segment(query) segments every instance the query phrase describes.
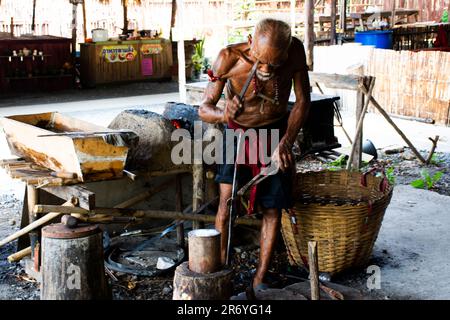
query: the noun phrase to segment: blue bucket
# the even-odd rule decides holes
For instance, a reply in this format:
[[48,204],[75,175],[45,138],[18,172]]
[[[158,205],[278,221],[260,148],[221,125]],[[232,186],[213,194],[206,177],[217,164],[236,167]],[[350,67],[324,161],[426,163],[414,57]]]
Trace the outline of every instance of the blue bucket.
[[372,45],[377,48],[384,49],[393,49],[393,31],[389,30],[385,31],[375,30],[376,31],[355,32],[355,42],[360,43],[364,45]]

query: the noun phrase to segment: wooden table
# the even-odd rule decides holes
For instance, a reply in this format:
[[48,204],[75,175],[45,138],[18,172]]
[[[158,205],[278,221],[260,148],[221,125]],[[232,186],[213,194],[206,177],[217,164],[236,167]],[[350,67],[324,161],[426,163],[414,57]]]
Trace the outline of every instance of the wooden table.
[[[382,11],[378,12],[369,13],[365,12],[350,13],[350,17],[352,21],[352,27],[355,28],[357,20],[359,22],[359,26],[363,26],[364,30],[368,30],[367,23],[368,19],[372,17],[377,18],[383,19],[390,20],[392,16],[392,11]],[[408,22],[409,17],[413,17],[417,23],[419,11],[414,9],[399,9],[395,11],[395,16],[406,19],[406,22]]]
[[173,61],[172,54],[172,45],[170,41],[166,39],[145,39],[141,40],[119,41],[111,41],[92,43],[84,43],[80,44],[81,81],[84,87],[94,87],[99,84],[148,80],[162,80],[171,78]]

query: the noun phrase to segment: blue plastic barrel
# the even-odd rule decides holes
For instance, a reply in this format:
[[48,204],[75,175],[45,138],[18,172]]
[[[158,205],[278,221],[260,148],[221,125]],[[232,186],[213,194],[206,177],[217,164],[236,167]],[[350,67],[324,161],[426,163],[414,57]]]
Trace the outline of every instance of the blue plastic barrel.
[[364,45],[372,45],[377,48],[384,49],[393,49],[393,31],[391,30],[384,31],[378,30],[374,30],[376,31],[355,32],[355,41]]

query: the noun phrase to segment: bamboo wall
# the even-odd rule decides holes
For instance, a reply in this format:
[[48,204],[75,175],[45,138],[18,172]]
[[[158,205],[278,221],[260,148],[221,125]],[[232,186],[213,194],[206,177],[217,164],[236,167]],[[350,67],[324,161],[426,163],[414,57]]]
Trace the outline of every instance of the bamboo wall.
[[[434,120],[437,124],[450,125],[449,113],[450,109],[450,52],[430,51],[422,51],[418,52],[375,49],[369,46],[363,46],[356,44],[349,44],[341,46],[314,47],[314,63],[316,72],[344,74],[362,74],[376,76],[376,82],[373,95],[388,113]],[[341,96],[342,109],[353,114],[356,103],[356,95],[355,91],[326,89],[324,93],[337,95]]]

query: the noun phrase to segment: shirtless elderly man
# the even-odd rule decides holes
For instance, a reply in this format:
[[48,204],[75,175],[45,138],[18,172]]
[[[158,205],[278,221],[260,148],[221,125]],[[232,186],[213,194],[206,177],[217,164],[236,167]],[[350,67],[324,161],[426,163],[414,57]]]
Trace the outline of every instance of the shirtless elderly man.
[[[249,35],[248,42],[231,45],[221,50],[217,59],[213,65],[213,74],[199,109],[199,116],[203,121],[211,123],[223,123],[232,129],[279,129],[281,139],[271,158],[280,171],[266,179],[257,186],[256,201],[262,208],[263,216],[261,232],[259,265],[253,280],[253,288],[259,289],[265,286],[264,279],[270,263],[276,238],[280,225],[281,210],[292,207],[292,184],[294,161],[292,155],[292,146],[306,118],[310,105],[310,88],[304,48],[301,41],[291,36],[290,26],[282,21],[270,19],[264,19],[257,24],[253,37]],[[220,203],[216,218],[216,229],[221,232],[221,261],[225,264],[228,233],[229,212],[227,208],[227,200],[231,198],[234,164],[219,164],[216,180],[220,185]],[[251,72],[254,64],[258,63],[254,78],[242,100],[238,96]],[[288,113],[288,101],[293,83],[296,100],[292,110]],[[225,87],[226,104],[224,110],[216,106]]]

